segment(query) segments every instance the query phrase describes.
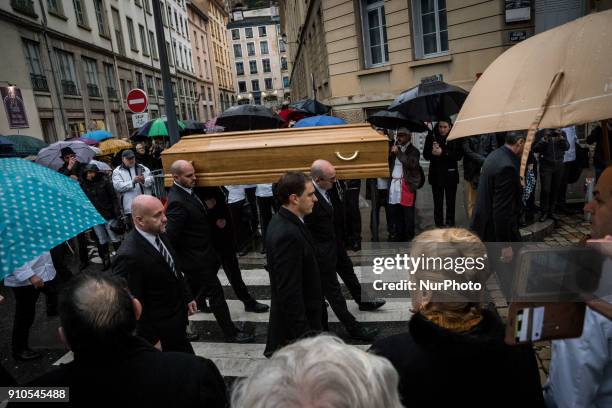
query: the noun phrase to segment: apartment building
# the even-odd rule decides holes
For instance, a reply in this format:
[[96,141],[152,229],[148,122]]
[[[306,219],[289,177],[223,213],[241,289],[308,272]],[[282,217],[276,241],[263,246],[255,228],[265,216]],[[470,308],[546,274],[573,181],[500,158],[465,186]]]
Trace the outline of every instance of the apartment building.
[[235,80],[238,104],[249,104],[277,105],[290,96],[288,61],[285,44],[280,35],[280,20],[277,7],[259,8],[261,9],[248,10],[241,7],[235,8],[232,13],[230,22],[227,27],[231,40],[231,50],[234,60],[233,73]]

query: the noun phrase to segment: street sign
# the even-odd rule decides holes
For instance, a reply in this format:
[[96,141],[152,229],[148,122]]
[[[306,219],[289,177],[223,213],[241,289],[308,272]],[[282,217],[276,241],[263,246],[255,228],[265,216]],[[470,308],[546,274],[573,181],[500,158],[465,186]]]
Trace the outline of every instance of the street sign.
[[146,113],[137,113],[132,115],[132,120],[134,129],[137,129],[141,127],[149,121],[149,114],[145,112]]
[[127,105],[130,110],[134,113],[139,113],[144,112],[147,108],[148,104],[148,100],[146,92],[141,89],[136,88],[129,91],[127,95]]

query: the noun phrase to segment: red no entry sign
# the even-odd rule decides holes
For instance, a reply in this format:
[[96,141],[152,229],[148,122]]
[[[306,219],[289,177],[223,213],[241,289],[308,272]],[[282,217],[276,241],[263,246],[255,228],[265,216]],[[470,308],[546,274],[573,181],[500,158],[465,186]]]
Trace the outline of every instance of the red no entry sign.
[[145,111],[148,105],[148,100],[147,95],[144,90],[138,89],[133,89],[128,92],[127,97],[127,105],[130,110],[134,113],[140,113]]

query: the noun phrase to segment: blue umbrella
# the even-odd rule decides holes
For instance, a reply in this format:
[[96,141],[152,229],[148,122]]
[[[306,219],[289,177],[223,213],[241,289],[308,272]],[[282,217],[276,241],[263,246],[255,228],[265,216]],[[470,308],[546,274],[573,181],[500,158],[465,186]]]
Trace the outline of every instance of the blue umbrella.
[[70,178],[43,166],[18,158],[0,159],[0,280],[12,273],[15,269],[70,238],[91,227],[105,222],[81,189],[78,183]]
[[305,118],[298,121],[293,127],[298,128],[303,127],[324,126],[341,125],[346,124],[345,120],[336,117],[325,115],[314,116]]
[[86,133],[82,134],[81,137],[88,139],[92,139],[97,141],[100,142],[102,141],[113,137],[113,135],[109,132],[105,130],[96,130]]

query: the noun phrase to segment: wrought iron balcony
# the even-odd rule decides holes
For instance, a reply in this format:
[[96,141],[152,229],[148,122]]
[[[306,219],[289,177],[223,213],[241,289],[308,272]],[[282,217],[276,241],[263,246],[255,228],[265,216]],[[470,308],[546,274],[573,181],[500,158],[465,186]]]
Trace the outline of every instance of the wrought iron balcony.
[[45,75],[30,74],[32,84],[34,92],[35,91],[39,91],[48,92],[49,90],[47,81]]
[[100,91],[98,86],[94,84],[87,84],[87,89],[89,98],[90,97],[101,97]]
[[79,96],[79,93],[76,85],[73,81],[63,80],[61,82],[63,94],[66,95]]

